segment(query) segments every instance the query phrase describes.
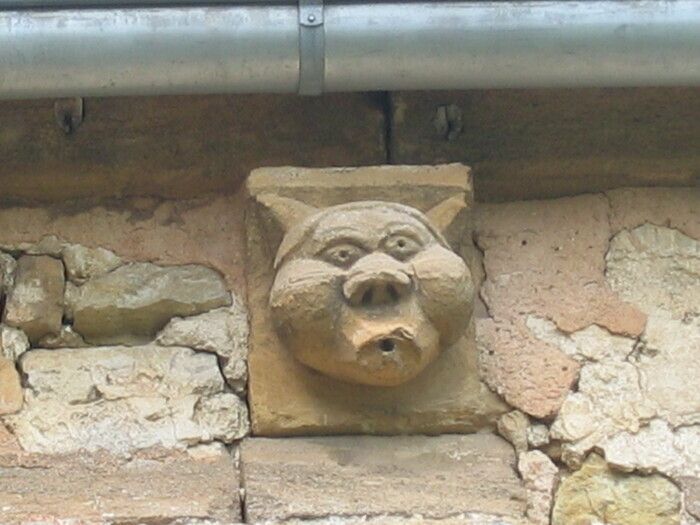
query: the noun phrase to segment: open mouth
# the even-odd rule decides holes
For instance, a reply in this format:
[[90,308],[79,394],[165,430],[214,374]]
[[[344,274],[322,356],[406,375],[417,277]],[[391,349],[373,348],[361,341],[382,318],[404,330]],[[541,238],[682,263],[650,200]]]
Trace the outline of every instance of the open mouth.
[[404,365],[419,359],[420,351],[414,336],[410,330],[398,327],[393,330],[386,332],[377,334],[358,345],[359,354],[363,357],[362,361],[367,365],[381,367],[387,366],[391,362],[396,362],[401,361]]
[[395,340],[388,338],[380,339],[377,345],[381,351],[386,353],[393,352],[396,348],[396,344]]

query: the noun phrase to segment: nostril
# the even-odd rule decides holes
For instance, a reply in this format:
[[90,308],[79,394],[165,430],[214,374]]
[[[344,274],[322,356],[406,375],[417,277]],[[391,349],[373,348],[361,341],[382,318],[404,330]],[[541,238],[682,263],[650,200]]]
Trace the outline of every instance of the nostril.
[[394,351],[395,347],[395,343],[393,340],[389,339],[382,339],[379,343],[379,347],[382,352],[388,353]]
[[397,302],[399,298],[399,293],[395,286],[391,284],[387,284],[387,293],[389,297],[393,302]]
[[368,306],[372,304],[373,296],[373,292],[372,288],[368,288],[363,294],[362,297],[361,302],[363,306]]

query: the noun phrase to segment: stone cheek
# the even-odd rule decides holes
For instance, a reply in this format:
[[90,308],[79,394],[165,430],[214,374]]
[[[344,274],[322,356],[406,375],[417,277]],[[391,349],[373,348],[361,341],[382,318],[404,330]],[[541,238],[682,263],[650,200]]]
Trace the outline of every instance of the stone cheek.
[[47,256],[23,256],[18,260],[13,286],[7,298],[3,321],[10,326],[22,329],[33,343],[37,343],[43,336],[60,332],[63,311],[63,301],[65,282],[63,265],[60,260]]
[[200,354],[184,348],[163,348],[155,346],[137,347],[110,347],[60,350],[33,350],[21,361],[22,371],[27,377],[26,405],[20,413],[5,419],[24,449],[31,452],[54,453],[104,449],[120,452],[160,445],[168,447],[181,447],[214,440],[229,442],[242,437],[248,433],[247,408],[235,394],[227,393],[214,355]]

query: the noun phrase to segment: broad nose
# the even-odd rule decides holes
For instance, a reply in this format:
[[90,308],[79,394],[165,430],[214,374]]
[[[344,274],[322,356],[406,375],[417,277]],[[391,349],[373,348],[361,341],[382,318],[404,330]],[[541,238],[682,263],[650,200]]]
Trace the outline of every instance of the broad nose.
[[412,280],[403,264],[384,254],[371,254],[358,261],[353,267],[343,287],[343,292],[346,299],[352,306],[372,307],[397,304],[411,292]]

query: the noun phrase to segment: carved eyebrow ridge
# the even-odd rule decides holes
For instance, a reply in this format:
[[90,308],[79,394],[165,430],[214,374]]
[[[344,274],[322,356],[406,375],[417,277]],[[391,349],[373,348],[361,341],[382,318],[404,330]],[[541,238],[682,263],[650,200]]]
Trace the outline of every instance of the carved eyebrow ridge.
[[345,244],[349,244],[368,252],[372,250],[372,247],[364,240],[352,234],[344,234],[342,236],[320,241],[320,247],[314,251],[315,255],[319,255],[326,250],[333,247]]

